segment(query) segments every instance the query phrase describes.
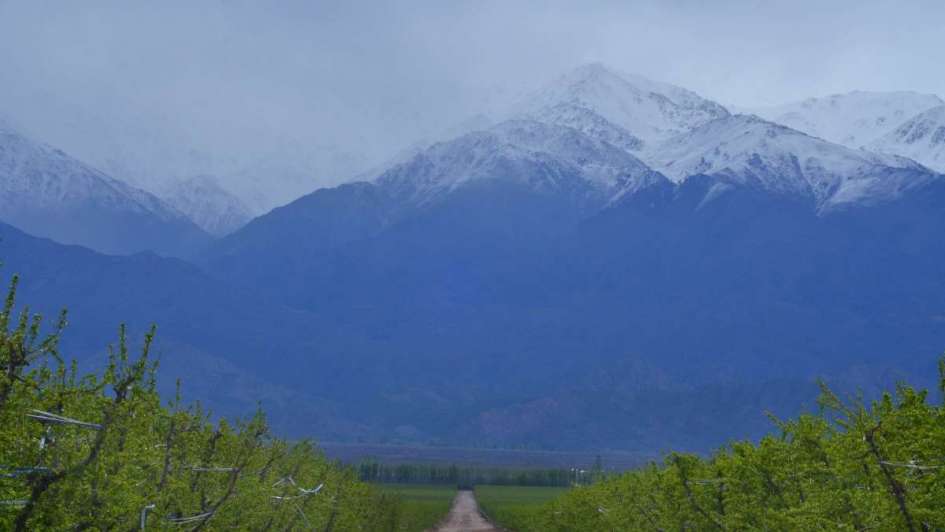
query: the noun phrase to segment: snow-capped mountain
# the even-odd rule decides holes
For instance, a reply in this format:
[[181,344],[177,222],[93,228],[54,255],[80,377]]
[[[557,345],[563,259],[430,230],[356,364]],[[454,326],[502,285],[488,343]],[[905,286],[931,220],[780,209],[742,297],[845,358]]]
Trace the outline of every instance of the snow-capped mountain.
[[623,148],[638,152],[667,138],[690,130],[712,120],[728,116],[729,112],[722,106],[685,89],[668,84],[652,81],[640,76],[615,72],[598,63],[592,63],[573,70],[525,99],[517,109],[519,113],[540,121],[571,127],[600,138]]
[[769,107],[744,109],[745,111],[820,138],[854,148],[858,148],[871,143],[890,132],[917,114],[944,103],[938,96],[905,91],[895,92],[878,92],[854,91],[849,93],[806,99],[802,101]]
[[185,216],[154,195],[115,179],[83,163],[52,147],[29,139],[10,127],[0,124],[0,219],[38,236],[48,237],[64,243],[80,244],[108,253],[126,253],[149,250],[172,255],[185,254],[195,246],[206,242],[209,237]]
[[730,115],[708,122],[650,147],[639,159],[629,152],[627,145],[612,141],[600,131],[619,133],[625,131],[588,109],[580,108],[581,126],[597,123],[607,127],[595,131],[531,120],[510,120],[493,127],[429,147],[380,175],[375,182],[400,200],[416,205],[428,203],[468,184],[489,179],[516,182],[538,192],[561,191],[582,199],[585,207],[598,208],[654,184],[673,181],[679,184],[695,174],[716,176],[727,186],[745,186],[810,200],[818,209],[847,204],[867,204],[894,199],[905,191],[939,178],[931,171],[910,159],[848,148],[751,115]]
[[[712,392],[680,399],[687,420],[693,419],[692,403],[727,412],[724,390],[787,375],[806,377],[866,364],[878,366],[896,352],[906,361],[937,356],[945,328],[936,325],[945,288],[942,274],[945,182],[915,162],[844,147],[756,117],[735,115],[715,119],[664,142],[652,152],[672,181],[622,148],[582,129],[531,120],[513,120],[422,149],[371,181],[321,189],[259,217],[212,245],[204,259],[205,270],[235,286],[252,287],[274,300],[312,314],[313,326],[283,334],[317,339],[312,352],[333,354],[306,373],[294,369],[278,377],[344,400],[359,385],[365,417],[397,413],[391,428],[408,424],[426,437],[457,437],[446,408],[418,412],[415,405],[461,403],[471,411],[510,427],[520,422],[519,408],[546,396],[550,415],[520,440],[510,439],[505,428],[491,432],[473,428],[463,435],[476,441],[560,443],[560,411],[572,425],[607,442],[638,441],[639,434],[615,434],[579,412],[558,390],[575,390],[575,397],[597,397],[587,412],[620,404],[614,419],[626,419],[626,412],[652,411],[648,383],[624,378],[620,362],[637,359],[689,389],[706,385]],[[593,368],[619,377],[620,389],[589,376],[590,389],[573,388]],[[673,416],[661,407],[655,439],[666,438],[665,419]],[[586,123],[613,122],[583,107]],[[688,424],[668,437],[693,438]],[[453,385],[449,375],[464,375],[462,390]]]
[[[496,124],[483,116],[444,134],[444,141],[421,144],[362,182],[315,190],[252,220],[194,254],[199,266],[146,254],[115,258],[21,234],[0,224],[0,261],[32,276],[22,288],[43,304],[86,308],[77,331],[96,342],[118,317],[139,328],[157,319],[175,352],[226,362],[292,393],[316,389],[328,404],[350,404],[351,390],[358,390],[358,408],[348,409],[353,425],[371,425],[382,438],[406,428],[415,440],[512,446],[636,446],[657,449],[679,442],[699,451],[721,444],[718,411],[734,424],[723,435],[755,438],[761,407],[744,403],[783,378],[785,403],[795,409],[810,377],[869,367],[878,376],[890,359],[925,367],[945,341],[943,257],[945,253],[945,179],[912,160],[843,146],[757,117],[737,115],[688,91],[590,65],[570,73]],[[179,211],[222,234],[246,212],[213,178],[195,177],[168,194],[173,205],[14,132],[0,134],[0,218],[40,235],[112,251],[160,250],[211,240]],[[316,153],[320,148],[302,143],[273,150],[255,146],[246,159],[223,165],[237,177],[207,169],[256,213],[314,188],[316,180],[353,161]],[[945,135],[932,111],[901,136],[920,148]],[[232,394],[248,397],[256,392],[237,381]],[[522,411],[543,413],[521,430]],[[360,437],[347,427],[341,437]]]
[[587,135],[577,129],[530,120],[509,120],[487,130],[470,133],[450,141],[436,144],[380,175],[375,182],[400,198],[414,204],[427,203],[467,184],[491,180],[514,182],[535,191],[547,193],[563,191],[578,195],[590,205],[602,205],[618,191],[636,190],[666,179],[630,153],[614,145]]
[[68,107],[58,110],[55,117],[22,115],[13,123],[21,134],[49,143],[107,175],[114,176],[132,186],[160,196],[178,183],[196,175],[212,175],[257,216],[322,186],[334,185],[352,178],[376,160],[361,151],[361,144],[344,147],[317,139],[302,138],[279,130],[253,131],[230,131],[211,137],[204,137],[179,130],[174,118],[149,122],[138,119],[112,117],[100,120],[88,116],[81,110]]
[[544,108],[534,113],[536,119],[548,123],[573,128],[591,137],[608,143],[629,152],[639,153],[644,148],[644,141],[627,130],[607,120],[597,113],[579,105],[566,103],[562,103],[550,107]]
[[868,202],[892,199],[908,188],[922,185],[937,176],[913,161],[900,157],[879,155],[835,144],[751,115],[734,115],[710,122],[692,131],[666,141],[650,154],[647,162],[678,183],[692,175],[703,174],[721,177],[729,183],[759,187],[776,193],[810,197],[818,206],[855,202]]
[[879,152],[899,155],[911,158],[923,164],[932,169],[945,173],[945,105],[941,105],[921,113],[907,121],[886,135],[869,145],[869,148]]
[[237,197],[222,187],[215,176],[199,175],[178,183],[162,195],[164,200],[211,235],[223,236],[245,225],[252,217],[250,209]]

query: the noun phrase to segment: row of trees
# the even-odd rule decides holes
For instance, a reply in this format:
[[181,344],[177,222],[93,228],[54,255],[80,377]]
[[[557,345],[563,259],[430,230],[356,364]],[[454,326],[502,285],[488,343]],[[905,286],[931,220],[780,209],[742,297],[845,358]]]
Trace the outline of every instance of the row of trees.
[[[919,531],[945,530],[945,406],[930,403],[927,393],[902,384],[893,392],[869,404],[860,399],[844,401],[824,385],[820,400],[822,411],[817,415],[804,415],[792,421],[775,421],[778,431],[756,443],[735,443],[708,458],[687,454],[671,453],[663,462],[588,486],[575,489],[515,523],[503,523],[517,530],[556,531],[650,530],[896,530]],[[942,392],[945,396],[945,356],[939,365]]]
[[63,313],[47,335],[42,320],[26,309],[16,312],[16,278],[0,313],[0,530],[131,530],[179,527],[190,530],[231,529],[274,530],[397,530],[399,501],[358,480],[355,472],[330,462],[309,442],[290,444],[271,435],[262,412],[242,421],[213,423],[199,405],[184,406],[179,397],[164,407],[155,389],[156,364],[149,351],[155,331],[149,332],[138,355],[131,354],[123,327],[101,374],[80,375],[74,363],[67,363],[56,348],[67,320]]
[[590,481],[591,476],[589,471],[547,468],[509,468],[468,466],[433,464],[386,464],[373,460],[366,460],[357,465],[358,476],[363,481],[379,483],[423,484],[437,484],[467,486],[486,484],[491,485],[549,486],[569,486],[581,480]]

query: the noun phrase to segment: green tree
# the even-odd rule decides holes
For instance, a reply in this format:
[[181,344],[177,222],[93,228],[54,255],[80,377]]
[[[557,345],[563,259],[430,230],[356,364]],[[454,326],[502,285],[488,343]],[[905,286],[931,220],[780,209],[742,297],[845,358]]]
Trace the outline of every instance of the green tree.
[[191,530],[396,530],[399,502],[356,479],[355,472],[329,462],[311,442],[288,443],[272,435],[261,410],[245,420],[212,422],[199,404],[184,406],[178,382],[178,395],[164,406],[156,390],[156,363],[149,354],[156,330],[149,330],[137,355],[132,355],[125,328],[121,326],[115,346],[109,350],[108,365],[98,374],[80,375],[74,362],[67,363],[58,351],[58,341],[66,325],[64,312],[47,335],[41,334],[42,320],[25,309],[16,314],[16,281],[14,277],[0,317],[0,530],[116,530],[159,529],[179,525]]

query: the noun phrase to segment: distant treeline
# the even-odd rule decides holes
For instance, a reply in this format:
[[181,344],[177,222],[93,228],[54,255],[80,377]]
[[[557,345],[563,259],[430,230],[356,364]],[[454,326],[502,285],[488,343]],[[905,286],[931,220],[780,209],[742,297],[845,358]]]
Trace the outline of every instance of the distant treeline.
[[541,486],[568,486],[590,483],[602,477],[603,473],[598,463],[592,470],[577,469],[523,468],[512,468],[448,465],[442,464],[384,464],[374,460],[366,460],[356,466],[361,481],[379,483],[450,484],[462,486],[470,486],[486,484],[494,485]]

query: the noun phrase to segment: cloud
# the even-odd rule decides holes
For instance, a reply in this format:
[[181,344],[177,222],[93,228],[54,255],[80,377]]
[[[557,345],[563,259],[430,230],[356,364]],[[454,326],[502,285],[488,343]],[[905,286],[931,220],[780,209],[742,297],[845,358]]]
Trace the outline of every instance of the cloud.
[[[945,73],[940,65],[945,42],[945,4],[939,1],[894,2],[734,1],[561,2],[551,1],[362,1],[261,3],[245,1],[81,2],[41,2],[0,0],[0,111],[54,143],[93,160],[131,161],[157,175],[232,171],[254,157],[277,156],[284,145],[298,146],[291,152],[333,153],[343,160],[357,159],[366,167],[423,137],[427,137],[585,61],[600,60],[614,67],[685,86],[727,104],[768,104],[854,89],[875,90],[908,89],[945,95]],[[314,182],[330,184],[341,178],[327,165]]]

